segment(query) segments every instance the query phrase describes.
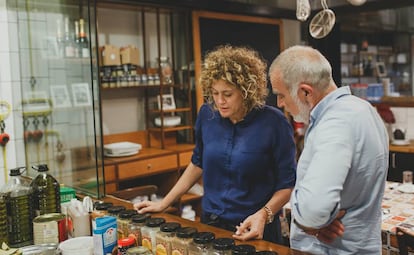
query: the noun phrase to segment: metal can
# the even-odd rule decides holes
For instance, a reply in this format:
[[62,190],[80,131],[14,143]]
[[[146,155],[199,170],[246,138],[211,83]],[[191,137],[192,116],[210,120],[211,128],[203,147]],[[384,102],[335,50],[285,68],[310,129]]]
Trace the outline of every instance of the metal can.
[[33,232],[34,244],[60,243],[68,238],[66,223],[66,215],[59,213],[51,213],[38,216],[33,219]]

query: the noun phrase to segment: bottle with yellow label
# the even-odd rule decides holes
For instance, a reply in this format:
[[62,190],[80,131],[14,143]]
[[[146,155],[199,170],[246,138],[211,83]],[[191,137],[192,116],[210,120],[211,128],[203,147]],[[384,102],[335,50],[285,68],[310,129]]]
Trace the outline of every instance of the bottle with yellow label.
[[146,247],[147,248],[155,255],[156,253],[156,233],[161,230],[160,229],[160,225],[166,222],[164,218],[157,217],[153,217],[155,218],[149,218],[146,222],[145,226],[141,228],[142,242],[142,246]]
[[172,255],[188,255],[188,250],[189,246],[193,239],[193,235],[197,232],[197,229],[193,227],[185,227],[181,228],[176,231],[176,235],[172,242]]
[[176,230],[181,226],[179,223],[175,222],[167,222],[169,223],[164,223],[160,226],[160,230],[156,235],[156,255],[171,255],[171,251],[172,241],[175,235]]

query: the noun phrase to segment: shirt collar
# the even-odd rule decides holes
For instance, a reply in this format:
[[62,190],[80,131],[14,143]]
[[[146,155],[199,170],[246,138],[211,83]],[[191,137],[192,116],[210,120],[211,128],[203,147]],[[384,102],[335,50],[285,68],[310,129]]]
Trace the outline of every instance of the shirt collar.
[[316,120],[317,120],[320,115],[324,112],[324,110],[328,108],[330,104],[339,98],[345,95],[351,95],[351,92],[349,86],[344,86],[337,89],[330,93],[321,100],[314,108],[311,112],[310,115],[310,124],[311,124]]

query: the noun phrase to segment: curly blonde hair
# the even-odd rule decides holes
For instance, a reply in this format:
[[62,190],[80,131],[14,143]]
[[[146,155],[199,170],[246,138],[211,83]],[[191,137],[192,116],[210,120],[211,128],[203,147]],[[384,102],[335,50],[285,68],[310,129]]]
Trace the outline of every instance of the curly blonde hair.
[[203,95],[207,102],[213,105],[212,87],[215,82],[219,80],[223,80],[241,90],[244,100],[244,105],[246,112],[250,112],[254,107],[261,107],[265,105],[265,99],[268,94],[267,85],[266,63],[256,50],[245,47],[237,47],[229,45],[223,45],[216,48],[205,56],[204,64],[201,72],[200,83],[202,87]]

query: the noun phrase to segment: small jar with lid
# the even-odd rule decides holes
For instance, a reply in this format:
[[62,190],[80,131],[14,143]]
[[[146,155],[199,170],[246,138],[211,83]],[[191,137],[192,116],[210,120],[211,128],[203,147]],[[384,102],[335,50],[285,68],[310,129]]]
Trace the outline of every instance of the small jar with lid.
[[127,251],[127,255],[152,255],[152,252],[147,248],[143,246],[136,246],[138,247],[133,247],[128,249]]
[[123,206],[119,206],[119,205],[117,206],[112,206],[108,208],[108,215],[111,216],[116,217],[118,220],[118,216],[120,212],[125,210],[127,209]]
[[108,215],[108,208],[113,206],[113,204],[109,202],[103,202],[101,203],[95,203],[94,205],[94,209],[91,213],[91,216],[92,220],[93,220],[98,217],[102,217]]
[[146,222],[145,226],[141,227],[142,246],[148,248],[154,255],[156,251],[155,246],[156,248],[156,234],[160,229],[160,225],[164,223],[165,223],[165,219],[160,217],[155,217],[153,218],[149,218]]
[[119,211],[117,222],[118,239],[124,238],[128,236],[128,226],[131,221],[131,218],[132,216],[137,214],[138,213],[134,210],[124,210],[120,212]]
[[131,248],[136,246],[135,239],[132,237],[128,237],[124,238],[118,239],[118,255],[127,255],[127,250]]
[[232,253],[232,249],[235,244],[235,243],[234,239],[228,238],[218,238],[212,241],[212,249],[210,253],[212,255],[231,255]]
[[237,245],[233,246],[232,251],[232,255],[255,255],[256,251],[255,247],[253,245],[245,244],[239,244],[241,245]]
[[273,251],[267,250],[263,250],[261,251],[256,251],[255,255],[277,255],[279,254]]
[[156,247],[155,251],[157,255],[171,255],[171,253],[172,241],[175,235],[176,230],[180,228],[181,226],[179,223],[175,222],[168,222],[161,225],[160,226],[160,231],[157,232],[156,237]]
[[138,214],[133,216],[132,215],[130,223],[128,225],[128,236],[134,236],[135,239],[138,247],[142,245],[142,239],[141,228],[145,226],[146,220],[150,218],[150,215],[148,214]]
[[208,255],[212,248],[212,243],[215,238],[215,237],[214,233],[210,232],[198,232],[193,235],[193,240],[190,244],[188,250],[188,255]]
[[172,242],[172,253],[176,255],[188,255],[188,248],[193,239],[193,234],[197,233],[197,229],[193,227],[185,227],[181,228],[176,231],[176,235]]

